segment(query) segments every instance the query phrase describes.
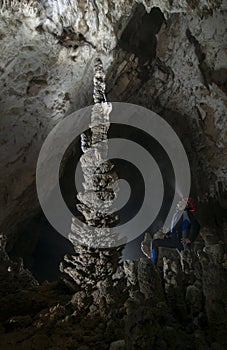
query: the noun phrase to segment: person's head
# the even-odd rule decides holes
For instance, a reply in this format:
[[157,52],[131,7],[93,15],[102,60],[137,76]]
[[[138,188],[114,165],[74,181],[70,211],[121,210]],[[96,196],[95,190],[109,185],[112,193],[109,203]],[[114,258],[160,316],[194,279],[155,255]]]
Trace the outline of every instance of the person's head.
[[197,209],[196,208],[194,200],[190,197],[185,197],[187,198],[183,198],[178,202],[177,207],[178,210],[188,210],[189,212],[193,212]]

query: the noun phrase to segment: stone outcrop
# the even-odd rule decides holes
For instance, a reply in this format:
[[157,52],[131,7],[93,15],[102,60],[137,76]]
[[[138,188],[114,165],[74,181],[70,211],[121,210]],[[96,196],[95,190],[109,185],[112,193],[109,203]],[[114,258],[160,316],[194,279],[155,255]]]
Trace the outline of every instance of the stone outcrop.
[[[0,102],[1,144],[1,203],[0,226],[8,238],[0,236],[0,344],[5,349],[75,349],[82,350],[151,349],[192,349],[205,350],[226,349],[226,309],[227,237],[226,224],[223,219],[226,214],[226,65],[225,55],[226,29],[226,5],[224,1],[195,0],[179,1],[156,0],[84,1],[24,1],[1,1],[0,24],[1,56],[0,60],[1,84]],[[89,249],[74,242],[76,252],[62,261],[62,281],[40,285],[23,265],[23,260],[12,260],[11,254],[14,247],[20,247],[16,255],[24,256],[26,251],[33,253],[39,233],[34,234],[29,220],[40,210],[35,189],[35,170],[37,157],[43,141],[55,124],[73,111],[92,103],[92,77],[93,64],[98,51],[106,70],[107,94],[108,100],[124,101],[142,105],[158,113],[170,123],[179,135],[188,154],[192,172],[192,190],[200,202],[198,213],[202,227],[200,240],[196,241],[191,252],[186,251],[181,259],[176,252],[163,251],[160,255],[161,271],[156,271],[148,259],[119,263],[120,249]],[[91,144],[90,135],[83,135],[84,155]],[[85,219],[93,221],[95,216],[86,211]],[[28,235],[19,235],[23,230],[23,224],[27,227]]]
[[[1,280],[4,280],[4,285],[1,284],[1,309],[0,338],[3,349],[22,349],[26,348],[41,349],[104,349],[108,350],[123,349],[127,350],[156,348],[161,349],[226,349],[226,338],[225,334],[227,322],[226,313],[226,257],[222,251],[223,241],[216,242],[214,233],[205,228],[201,232],[201,236],[194,244],[193,249],[181,258],[176,252],[163,250],[160,255],[160,270],[156,270],[148,258],[137,261],[126,261],[118,265],[115,271],[110,259],[107,267],[99,263],[99,259],[96,255],[97,269],[102,266],[102,276],[97,272],[96,283],[91,277],[92,289],[83,274],[93,273],[92,255],[87,252],[87,257],[91,260],[91,264],[82,269],[81,261],[75,259],[70,271],[77,274],[73,286],[64,282],[46,283],[40,286],[20,267],[14,263],[14,272],[3,266],[13,266],[4,249],[5,242],[1,239],[1,258],[4,263],[1,267]],[[87,282],[88,289],[83,281]]]
[[82,227],[77,225],[74,219],[71,228],[71,233],[69,237],[73,243],[77,240],[88,247],[95,246],[102,248],[114,246],[120,244],[114,244],[115,240],[117,243],[117,233],[112,233],[108,228],[115,226],[118,219],[111,209],[114,200],[116,196],[117,187],[116,183],[117,175],[113,168],[113,164],[108,159],[108,131],[110,124],[110,119],[109,115],[112,109],[112,105],[106,101],[105,90],[105,75],[102,63],[100,59],[96,59],[94,70],[94,94],[93,92],[94,105],[92,109],[90,127],[90,138],[84,134],[81,135],[81,141],[83,153],[80,159],[84,180],[83,184],[84,192],[79,192],[77,197],[80,202],[77,207],[83,216],[83,220],[87,227]]
[[[8,249],[12,250],[17,242],[16,231],[21,230],[19,225],[38,212],[39,206],[35,189],[35,170],[38,154],[44,139],[56,123],[73,111],[92,103],[92,67],[94,58],[97,52],[101,55],[107,73],[107,90],[109,99],[140,104],[161,114],[174,128],[181,138],[187,151],[192,168],[193,188],[199,199],[205,203],[213,197],[221,210],[226,209],[225,189],[226,185],[226,142],[225,138],[226,122],[226,94],[225,29],[226,8],[224,1],[128,1],[118,1],[117,4],[107,0],[86,2],[76,1],[69,3],[61,0],[55,1],[1,1],[1,14],[0,35],[2,51],[0,64],[1,76],[1,189],[1,208],[0,227],[9,236]],[[220,210],[215,210],[212,202],[212,209],[218,217]],[[14,220],[8,220],[13,214]]]
[[[60,268],[64,277],[65,283],[74,287],[74,283],[79,286],[87,293],[91,291],[97,283],[106,284],[110,289],[111,285],[109,279],[116,271],[121,254],[122,247],[114,248],[121,245],[118,242],[117,233],[110,230],[117,222],[118,218],[111,210],[112,203],[116,196],[117,187],[116,183],[117,175],[114,171],[113,166],[107,157],[108,153],[108,140],[107,133],[110,123],[109,118],[109,114],[111,110],[111,104],[106,101],[105,90],[105,76],[101,60],[96,58],[94,69],[94,104],[91,115],[91,120],[89,132],[90,136],[82,133],[81,140],[81,146],[84,153],[80,159],[84,180],[83,184],[84,192],[79,192],[77,196],[80,202],[77,206],[82,215],[82,221],[80,225],[75,217],[72,220],[71,231],[69,238],[73,245],[75,250],[75,255],[67,255],[62,263]],[[99,247],[95,250],[93,247]]]

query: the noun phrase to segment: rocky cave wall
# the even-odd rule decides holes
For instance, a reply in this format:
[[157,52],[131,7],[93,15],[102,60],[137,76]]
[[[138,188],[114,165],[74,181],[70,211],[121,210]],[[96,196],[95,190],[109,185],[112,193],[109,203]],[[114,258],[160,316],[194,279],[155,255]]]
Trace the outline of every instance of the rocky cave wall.
[[[18,263],[12,261],[5,250],[6,238],[0,235],[0,277],[2,282],[0,292],[0,340],[4,349],[32,349],[123,350],[174,349],[203,350],[226,350],[226,328],[227,324],[226,311],[226,259],[223,265],[224,250],[222,244],[214,240],[214,236],[208,231],[203,230],[202,240],[198,241],[190,255],[185,255],[181,261],[176,253],[162,252],[162,271],[157,270],[147,258],[136,261],[126,261],[120,265],[116,263],[116,254],[120,254],[120,249],[109,251],[94,250],[89,252],[77,246],[77,252],[69,259],[65,257],[68,267],[63,269],[63,277],[60,281],[38,285],[29,271],[23,267],[22,260]],[[102,261],[109,261],[105,265]]]
[[108,96],[109,100],[137,103],[149,108],[163,116],[174,128],[179,135],[187,151],[192,171],[192,189],[202,202],[215,198],[216,207],[226,211],[226,116],[226,73],[225,50],[226,10],[224,1],[182,1],[178,2],[160,1],[118,1],[116,4],[110,1],[89,2],[79,1],[67,3],[63,1],[13,1],[2,3],[0,31],[1,45],[1,186],[1,230],[11,237],[9,249],[14,245],[15,232],[20,228],[19,224],[34,215],[39,208],[35,187],[35,171],[38,154],[45,137],[57,122],[71,112],[92,103],[92,62],[97,52],[101,55],[107,72]]
[[[1,1],[0,26],[1,52],[0,64],[1,76],[0,110],[1,136],[1,230],[8,236],[7,249],[9,253],[22,241],[19,254],[35,248],[40,233],[27,234],[22,240],[18,234],[40,210],[36,194],[35,181],[35,168],[39,151],[46,136],[57,122],[75,110],[92,103],[92,64],[97,53],[102,57],[107,74],[107,96],[109,100],[136,103],[151,109],[165,118],[180,136],[188,155],[192,172],[192,192],[200,202],[198,214],[203,224],[200,237],[191,256],[182,261],[176,255],[163,252],[162,273],[157,272],[147,259],[136,262],[126,262],[116,269],[116,261],[110,260],[108,266],[102,266],[103,252],[95,251],[90,255],[82,251],[71,261],[67,271],[72,278],[70,284],[65,276],[60,282],[49,283],[39,286],[21,261],[12,261],[5,250],[7,241],[1,234],[0,241],[1,311],[0,337],[5,348],[63,349],[150,349],[151,344],[155,349],[224,349],[226,345],[225,335],[226,323],[226,225],[223,220],[226,215],[226,64],[225,53],[226,31],[226,6],[224,1],[129,1],[69,1]],[[95,259],[99,282],[91,279],[91,267],[85,264],[93,261],[91,257]],[[82,277],[90,279],[93,289],[88,292],[79,282]],[[73,280],[75,270],[80,278]]]

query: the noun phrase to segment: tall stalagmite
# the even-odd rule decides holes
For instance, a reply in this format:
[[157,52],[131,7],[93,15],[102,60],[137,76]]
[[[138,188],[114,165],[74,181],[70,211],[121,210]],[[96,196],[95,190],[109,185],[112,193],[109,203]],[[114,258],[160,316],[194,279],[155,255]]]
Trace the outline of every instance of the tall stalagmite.
[[80,159],[84,180],[83,185],[84,191],[77,194],[77,197],[80,202],[77,206],[78,210],[82,213],[82,222],[78,226],[78,219],[73,218],[69,238],[74,246],[76,254],[72,256],[65,256],[64,262],[61,266],[61,271],[77,284],[82,285],[87,289],[89,286],[93,286],[100,278],[105,279],[110,271],[108,269],[116,269],[118,260],[120,256],[121,248],[110,248],[120,244],[117,233],[110,229],[117,224],[118,218],[113,212],[113,202],[116,196],[117,186],[117,175],[112,164],[108,159],[108,138],[107,133],[110,125],[109,116],[112,109],[112,104],[107,102],[105,94],[105,76],[101,60],[96,58],[94,68],[95,72],[94,77],[94,105],[92,109],[90,128],[88,132],[81,135],[81,146],[83,153]]

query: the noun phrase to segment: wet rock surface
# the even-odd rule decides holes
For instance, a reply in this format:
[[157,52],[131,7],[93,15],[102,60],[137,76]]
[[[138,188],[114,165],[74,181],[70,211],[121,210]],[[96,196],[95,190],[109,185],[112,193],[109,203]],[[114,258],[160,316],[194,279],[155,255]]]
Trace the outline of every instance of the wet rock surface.
[[[220,253],[217,243],[211,243],[212,235],[208,229],[204,229],[192,249],[181,257],[175,251],[162,250],[159,261],[159,269],[155,268],[147,258],[136,261],[129,260],[119,264],[116,258],[116,250],[114,255],[107,251],[83,252],[82,247],[77,258],[74,257],[71,267],[67,266],[67,278],[63,268],[62,281],[38,285],[31,274],[18,264],[12,262],[5,251],[3,239],[1,242],[1,282],[1,312],[0,339],[4,349],[80,349],[108,349],[117,350],[148,349],[152,348],[159,349],[225,349],[227,344],[225,333],[227,324],[226,309],[226,273],[226,255]],[[101,259],[106,253],[105,264],[102,266]],[[100,272],[93,273],[97,267]]]

